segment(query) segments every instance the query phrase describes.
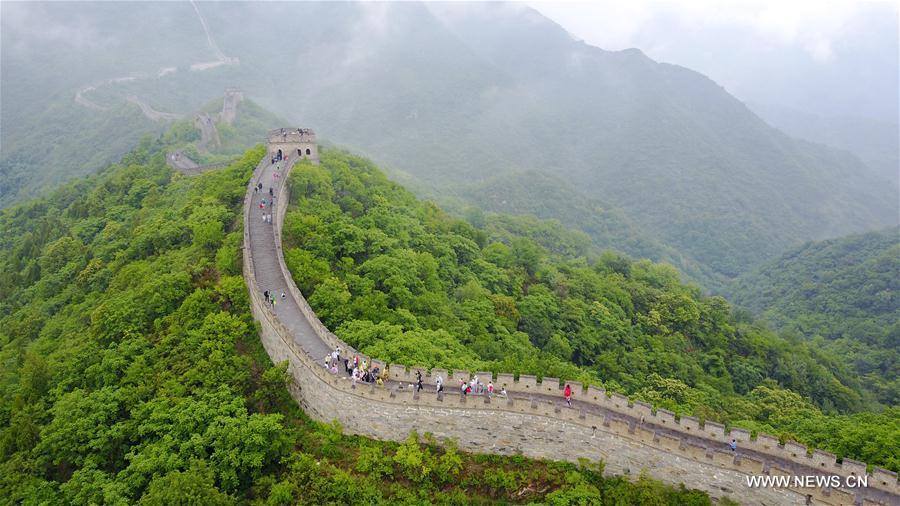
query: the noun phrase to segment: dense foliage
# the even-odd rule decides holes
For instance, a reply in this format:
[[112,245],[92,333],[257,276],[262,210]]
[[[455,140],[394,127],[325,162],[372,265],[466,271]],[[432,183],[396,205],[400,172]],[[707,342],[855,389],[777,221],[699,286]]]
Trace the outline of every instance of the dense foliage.
[[893,228],[885,230],[804,245],[738,279],[731,289],[732,300],[758,313],[775,326],[811,339],[814,346],[829,350],[836,355],[844,357],[864,379],[864,385],[875,393],[880,401],[889,405],[900,405],[900,230]]
[[[291,175],[292,204],[285,221],[285,259],[297,283],[324,322],[340,336],[366,353],[390,362],[468,370],[493,370],[592,381],[678,411],[721,421],[739,421],[799,440],[814,442],[842,454],[897,467],[899,420],[875,416],[881,423],[861,424],[854,414],[836,418],[822,412],[854,412],[867,404],[857,380],[836,358],[731,316],[731,308],[724,299],[703,297],[695,287],[683,285],[672,267],[605,253],[594,262],[567,256],[578,252],[585,239],[539,220],[481,214],[478,226],[450,217],[430,203],[419,202],[407,191],[386,179],[369,161],[327,149],[321,165],[299,164]],[[826,423],[860,431],[848,435],[857,445],[833,444],[822,436]],[[781,405],[797,407],[772,416],[769,410]],[[865,445],[868,440],[884,440],[881,449]],[[801,425],[800,420],[817,420],[824,423]]]
[[602,463],[569,464],[528,460],[521,457],[476,456],[433,445],[428,435],[413,435],[401,445],[342,435],[340,426],[309,421],[287,394],[285,364],[272,365],[259,342],[240,271],[240,204],[251,170],[264,151],[255,148],[229,168],[186,179],[169,171],[156,143],[148,142],[99,175],[70,185],[45,198],[10,208],[0,218],[0,503],[23,504],[376,504],[451,504],[542,501],[553,504],[711,504],[706,495],[663,485],[642,477],[635,482],[601,475]]

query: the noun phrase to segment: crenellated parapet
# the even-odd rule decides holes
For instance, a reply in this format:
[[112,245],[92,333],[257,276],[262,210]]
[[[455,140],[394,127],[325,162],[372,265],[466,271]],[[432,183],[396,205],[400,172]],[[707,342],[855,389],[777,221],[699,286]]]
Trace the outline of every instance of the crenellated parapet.
[[267,150],[269,158],[289,157],[296,160],[301,159],[308,159],[317,164],[319,160],[318,149],[315,132],[311,129],[307,128],[282,128],[273,130],[267,132]]
[[[260,338],[274,362],[288,361],[292,380],[291,393],[312,417],[324,421],[339,420],[347,431],[380,439],[403,440],[411,430],[433,433],[438,439],[454,438],[464,450],[576,461],[580,458],[603,459],[609,472],[637,474],[642,468],[660,480],[703,490],[716,497],[728,496],[741,502],[764,504],[806,504],[807,498],[827,504],[899,504],[900,496],[896,474],[877,468],[867,474],[866,465],[846,458],[839,464],[833,454],[788,441],[782,445],[775,436],[764,434],[753,435],[745,430],[677,414],[591,384],[525,375],[419,367],[400,364],[387,364],[388,378],[386,385],[354,384],[347,378],[331,374],[321,364],[322,356],[312,356],[262,299],[251,247],[250,201],[253,187],[269,163],[263,159],[248,188],[244,219],[244,276],[250,293],[251,309],[260,326]],[[329,349],[340,347],[346,356],[358,353],[322,324],[290,276],[281,248],[281,230],[289,199],[289,187],[281,183],[276,198],[273,254],[277,256],[277,266],[292,298],[317,338]],[[751,475],[774,476],[827,475],[868,477],[868,488],[797,487],[750,488],[744,479]],[[496,390],[505,389],[508,397],[463,396],[457,387],[460,381],[467,381],[475,375],[485,384],[492,380]],[[425,385],[432,387],[440,376],[445,386],[443,394],[414,391],[418,371]],[[573,409],[562,403],[562,390],[567,383],[573,389]],[[288,157],[285,177],[298,157]],[[368,361],[385,368],[384,362],[359,354]],[[737,442],[737,452],[727,445],[734,438]]]

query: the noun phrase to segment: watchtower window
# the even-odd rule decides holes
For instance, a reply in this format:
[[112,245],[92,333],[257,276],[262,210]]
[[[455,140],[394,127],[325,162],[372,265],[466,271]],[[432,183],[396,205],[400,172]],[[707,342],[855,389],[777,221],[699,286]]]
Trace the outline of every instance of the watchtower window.
[[308,147],[306,150],[306,154],[309,155],[311,155],[311,151]]
[[297,152],[298,156],[302,156],[302,151],[299,147],[297,150]]

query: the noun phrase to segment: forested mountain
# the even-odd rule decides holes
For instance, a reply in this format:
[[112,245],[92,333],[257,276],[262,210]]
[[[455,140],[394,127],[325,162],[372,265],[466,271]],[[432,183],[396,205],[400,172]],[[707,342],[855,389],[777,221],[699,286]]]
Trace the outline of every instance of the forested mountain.
[[729,304],[720,297],[703,297],[698,289],[681,283],[676,269],[666,265],[634,260],[609,252],[591,260],[579,255],[587,238],[533,218],[489,214],[477,216],[474,224],[453,218],[389,180],[370,161],[333,150],[322,151],[322,165],[300,164],[291,174],[292,204],[285,217],[285,260],[297,284],[324,323],[352,346],[388,362],[468,370],[493,370],[590,381],[679,412],[775,433],[828,448],[839,454],[897,467],[899,419],[896,407],[879,413],[859,411],[875,406],[856,375],[843,364],[842,358],[732,316]]
[[890,405],[900,404],[900,229],[890,229],[820,242],[808,243],[739,278],[729,290],[733,301],[758,313],[777,328],[788,330],[813,340],[813,344],[842,357],[858,371],[870,389],[877,392],[881,401]]
[[[184,4],[66,4],[4,5],[3,104],[4,124],[4,151],[1,162],[6,185],[14,191],[34,168],[48,163],[43,142],[54,126],[81,133],[81,125],[110,115],[74,103],[73,96],[86,85],[126,75],[129,79],[87,90],[80,96],[104,107],[114,107],[134,95],[158,110],[186,114],[229,86],[239,86],[264,107],[293,122],[315,128],[322,136],[377,160],[396,174],[411,178],[426,193],[448,192],[466,198],[467,190],[503,171],[522,175],[534,170],[566,181],[573,200],[598,200],[619,208],[645,235],[676,251],[716,277],[732,277],[802,241],[896,224],[896,192],[854,156],[790,138],[770,127],[711,80],[682,67],[656,63],[637,50],[610,52],[575,41],[556,25],[521,4],[456,5],[317,3],[220,3]],[[54,116],[42,98],[50,95],[53,107],[78,110]],[[81,37],[63,45],[75,25]],[[527,175],[513,185],[529,185]],[[45,26],[38,37],[31,28]],[[569,217],[547,215],[566,223]],[[205,32],[196,13],[204,15]]]
[[148,141],[98,175],[69,184],[44,198],[14,206],[0,213],[0,417],[0,498],[4,504],[212,504],[463,504],[497,502],[600,503],[711,504],[706,495],[642,478],[602,477],[602,466],[569,464],[510,457],[465,454],[414,434],[401,445],[343,435],[340,426],[311,422],[287,394],[286,364],[272,365],[259,340],[241,274],[241,203],[251,171],[265,151],[256,147],[228,168],[193,177],[183,177],[168,169],[162,152],[174,146]]

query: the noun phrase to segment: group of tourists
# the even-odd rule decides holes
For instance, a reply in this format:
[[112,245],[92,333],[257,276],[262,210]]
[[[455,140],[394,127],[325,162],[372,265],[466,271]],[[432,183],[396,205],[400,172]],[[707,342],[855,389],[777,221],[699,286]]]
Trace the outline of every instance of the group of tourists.
[[361,359],[358,354],[352,358],[346,357],[342,358],[340,348],[335,348],[324,360],[324,367],[333,374],[337,375],[339,370],[338,367],[342,364],[346,374],[350,377],[352,384],[359,382],[366,383],[373,383],[379,385],[383,385],[387,379],[387,371],[382,369],[377,365],[370,368],[370,363],[364,358]]
[[[263,294],[265,299],[266,303],[271,305],[274,310],[276,303],[276,297],[274,292],[270,292],[269,290],[265,290]],[[282,302],[284,302],[286,298],[286,293],[282,290],[280,297]]]
[[489,381],[487,385],[478,380],[478,376],[474,375],[472,379],[467,382],[463,379],[459,379],[459,387],[462,395],[466,395],[475,394],[473,395],[487,394],[488,397],[492,397],[494,393],[494,387],[492,381]]

